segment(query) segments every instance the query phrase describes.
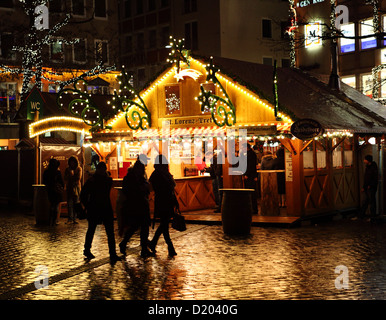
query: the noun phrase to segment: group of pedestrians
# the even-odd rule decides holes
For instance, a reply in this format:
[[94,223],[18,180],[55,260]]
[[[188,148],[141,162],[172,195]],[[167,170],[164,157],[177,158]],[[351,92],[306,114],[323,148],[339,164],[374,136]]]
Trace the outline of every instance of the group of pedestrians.
[[[154,170],[149,179],[147,179],[145,168],[149,159],[146,155],[142,154],[138,158],[134,165],[128,169],[127,173],[123,180],[122,191],[125,199],[122,212],[123,218],[122,234],[123,238],[119,245],[119,249],[122,254],[126,254],[126,246],[135,232],[140,229],[141,257],[155,256],[158,240],[162,234],[168,247],[168,252],[171,257],[177,255],[169,234],[169,224],[178,203],[174,190],[176,184],[170,172],[167,159],[162,154],[155,158]],[[107,235],[110,259],[112,262],[120,259],[116,252],[116,244],[114,230],[114,214],[111,203],[110,194],[113,182],[104,161],[98,163],[94,174],[81,187],[82,170],[76,157],[70,157],[63,179],[59,168],[60,162],[54,158],[50,159],[49,164],[43,175],[43,182],[46,186],[50,203],[50,225],[55,225],[58,214],[59,203],[63,200],[62,195],[65,191],[68,209],[68,223],[76,223],[77,210],[81,207],[87,211],[88,228],[85,237],[84,254],[87,259],[91,259],[95,257],[91,252],[92,243],[97,225],[103,224]],[[149,228],[151,224],[149,201],[149,195],[152,188],[155,194],[154,207],[154,219],[159,218],[160,223],[154,234],[153,240],[149,241]]]
[[63,200],[63,194],[65,190],[68,213],[68,219],[67,223],[71,223],[75,224],[77,223],[76,219],[77,211],[80,207],[80,199],[81,185],[82,169],[79,165],[78,159],[74,156],[71,156],[68,160],[68,167],[65,169],[64,180],[59,169],[60,163],[57,159],[53,158],[50,159],[47,169],[43,172],[43,182],[46,186],[50,204],[49,223],[51,225],[57,224],[57,218],[59,211],[59,205]]

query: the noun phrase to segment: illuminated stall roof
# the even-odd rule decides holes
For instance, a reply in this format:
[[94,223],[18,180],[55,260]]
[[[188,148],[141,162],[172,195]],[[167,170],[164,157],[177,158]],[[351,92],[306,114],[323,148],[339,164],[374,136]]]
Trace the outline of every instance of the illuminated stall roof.
[[[358,133],[386,133],[386,110],[385,106],[362,94],[355,89],[341,82],[341,90],[339,91],[332,89],[325,83],[315,76],[303,71],[299,69],[287,68],[278,68],[278,91],[279,101],[283,109],[294,119],[310,118],[318,121],[325,129],[340,130],[351,130]],[[269,101],[273,101],[272,84],[268,75],[272,75],[273,67],[264,65],[223,58],[216,58],[216,62],[221,69],[229,70],[244,82],[260,91],[261,96],[265,98]]]

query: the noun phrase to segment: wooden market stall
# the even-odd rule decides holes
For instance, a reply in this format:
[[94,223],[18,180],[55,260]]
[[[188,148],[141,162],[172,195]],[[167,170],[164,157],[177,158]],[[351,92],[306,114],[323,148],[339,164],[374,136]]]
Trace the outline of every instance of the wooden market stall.
[[[360,200],[360,181],[363,171],[362,161],[366,151],[371,153],[383,168],[384,139],[386,118],[384,107],[343,84],[341,91],[332,90],[321,81],[297,69],[278,69],[278,87],[279,105],[273,100],[272,79],[273,67],[220,58],[215,59],[216,63],[190,58],[188,63],[173,64],[136,96],[133,103],[108,121],[104,130],[94,133],[90,141],[93,149],[108,165],[116,186],[120,186],[128,166],[134,162],[139,153],[146,153],[151,159],[147,167],[147,175],[152,174],[154,157],[161,151],[169,158],[171,171],[177,183],[176,191],[182,212],[215,207],[210,177],[201,173],[196,159],[198,154],[202,159],[208,149],[225,153],[223,168],[223,188],[243,188],[242,177],[229,174],[229,170],[237,160],[235,153],[238,149],[242,129],[246,130],[248,142],[260,141],[267,148],[275,143],[285,147],[285,161],[286,209],[273,212],[261,206],[260,215],[273,215],[305,217],[329,212],[359,208]],[[320,125],[321,131],[312,138],[298,139],[290,133],[291,127],[297,119],[312,119]],[[376,137],[377,148],[368,147],[369,137]],[[261,199],[264,199],[265,186],[261,184]],[[230,149],[228,144],[233,138],[237,143]],[[118,104],[112,102],[112,107],[126,101],[122,98]],[[232,72],[222,72],[223,68]],[[117,195],[113,194],[113,203]]]

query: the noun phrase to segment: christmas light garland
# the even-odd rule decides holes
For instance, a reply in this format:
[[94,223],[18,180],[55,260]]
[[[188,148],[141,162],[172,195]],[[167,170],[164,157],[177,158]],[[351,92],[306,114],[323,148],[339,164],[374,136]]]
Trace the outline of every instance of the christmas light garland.
[[130,78],[123,66],[121,74],[117,78],[120,84],[119,95],[115,89],[114,92],[114,96],[112,102],[109,101],[108,104],[112,103],[112,108],[117,110],[119,112],[124,112],[127,125],[133,130],[143,129],[141,130],[149,129],[151,125],[151,115],[144,101],[141,97],[139,93],[136,92],[134,88],[130,83]]
[[[63,108],[64,104],[62,101],[64,94],[69,94],[78,95],[80,96],[74,99],[69,102],[68,107],[69,112],[75,116],[79,117],[88,125],[94,127],[98,126],[103,127],[103,120],[101,112],[94,102],[91,97],[87,92],[81,91],[81,89],[77,87],[78,83],[83,81],[87,86],[87,82],[83,79],[78,79],[74,84],[74,88],[68,88],[60,90],[57,96],[57,104],[59,108]],[[90,118],[90,112],[92,113]],[[80,106],[81,112],[79,109]],[[82,106],[85,105],[85,107]]]
[[210,58],[210,63],[205,67],[207,71],[207,76],[206,80],[213,83],[218,87],[225,97],[225,98],[216,95],[211,92],[204,89],[203,85],[200,86],[201,93],[197,99],[198,99],[201,105],[201,111],[210,110],[214,122],[217,126],[221,127],[225,125],[229,126],[233,126],[236,122],[236,112],[235,108],[228,95],[226,91],[223,87],[221,83],[216,76],[216,73],[220,70],[214,66],[213,61],[213,57]]

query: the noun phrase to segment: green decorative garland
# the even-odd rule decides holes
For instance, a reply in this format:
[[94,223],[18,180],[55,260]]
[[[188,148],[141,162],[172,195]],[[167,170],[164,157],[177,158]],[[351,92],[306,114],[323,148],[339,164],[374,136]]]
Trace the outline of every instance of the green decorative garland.
[[[235,108],[230,99],[227,93],[218,79],[217,80],[216,74],[219,70],[214,66],[213,62],[213,58],[211,58],[209,65],[205,66],[208,74],[206,80],[212,82],[219,87],[225,96],[225,99],[210,92],[205,90],[201,84],[201,93],[198,98],[201,104],[201,111],[205,111],[205,109],[209,109],[211,113],[213,121],[217,126],[222,127],[226,125],[229,126],[233,126],[236,122],[236,112]],[[222,120],[218,121],[218,116]],[[227,111],[226,105],[229,110]]]
[[[125,116],[126,122],[130,129],[134,130],[143,129],[141,130],[149,129],[151,125],[151,115],[145,103],[139,94],[135,91],[134,87],[130,83],[130,78],[124,68],[123,68],[120,76],[117,77],[120,85],[119,95],[115,89],[112,103],[113,109],[117,108],[118,111],[125,112]],[[137,98],[139,99],[139,103],[133,100]],[[122,90],[126,94],[122,97]],[[146,115],[141,115],[141,111]]]
[[[91,95],[77,87],[79,83],[83,81],[87,87],[87,82],[83,79],[78,79],[74,84],[74,88],[66,88],[60,90],[57,96],[56,102],[59,108],[63,108],[64,104],[61,100],[63,99],[63,95],[66,94],[78,95],[80,96],[70,101],[68,105],[68,109],[71,114],[82,119],[86,124],[94,128],[98,126],[103,127],[103,120],[101,112],[92,100]],[[91,119],[86,117],[90,115],[91,111],[94,120],[89,120]],[[79,112],[79,105],[82,110]],[[85,105],[85,107],[82,106]]]

